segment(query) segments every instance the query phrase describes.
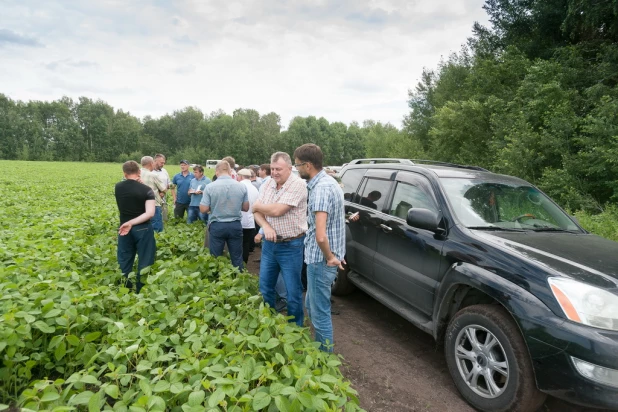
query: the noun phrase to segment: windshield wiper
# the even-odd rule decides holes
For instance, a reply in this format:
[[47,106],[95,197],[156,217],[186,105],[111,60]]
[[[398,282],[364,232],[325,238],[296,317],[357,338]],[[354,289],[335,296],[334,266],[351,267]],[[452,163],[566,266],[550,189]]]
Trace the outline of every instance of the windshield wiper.
[[552,227],[536,227],[531,229],[532,231],[537,232],[558,232],[575,233],[579,233],[578,231]]
[[466,228],[474,230],[496,231],[505,231],[520,232],[524,232],[527,230],[521,229],[509,228],[505,228],[497,226],[471,226]]

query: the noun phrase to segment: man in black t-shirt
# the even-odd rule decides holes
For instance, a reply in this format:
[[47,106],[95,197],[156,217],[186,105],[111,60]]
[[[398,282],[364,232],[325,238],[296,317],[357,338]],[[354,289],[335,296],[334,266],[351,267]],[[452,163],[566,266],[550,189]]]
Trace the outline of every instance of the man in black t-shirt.
[[132,285],[128,278],[129,273],[132,272],[136,254],[138,258],[138,267],[136,275],[136,292],[139,293],[143,285],[140,281],[140,272],[144,267],[152,265],[155,259],[156,247],[153,228],[150,219],[155,215],[155,194],[150,187],[138,182],[140,175],[140,167],[136,161],[128,161],[123,164],[123,172],[126,180],[117,183],[115,187],[115,195],[120,215],[120,226],[118,232],[118,246],[117,257],[121,271],[127,277],[126,286],[131,289]]

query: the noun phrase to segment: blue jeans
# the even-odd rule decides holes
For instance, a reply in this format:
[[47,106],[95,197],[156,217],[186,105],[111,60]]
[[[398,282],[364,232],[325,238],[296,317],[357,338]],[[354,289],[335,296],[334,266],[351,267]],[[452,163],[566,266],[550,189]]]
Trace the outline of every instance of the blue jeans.
[[163,220],[162,215],[161,206],[156,206],[155,209],[155,213],[153,217],[151,220],[152,227],[155,232],[162,232],[163,230]]
[[316,341],[320,342],[320,350],[328,352],[332,352],[332,345],[334,344],[331,314],[331,286],[337,274],[337,266],[327,266],[325,261],[307,264],[307,291],[305,299],[305,306],[309,317],[314,327]]
[[287,291],[287,311],[288,315],[293,317],[290,321],[296,322],[298,326],[303,326],[304,318],[304,314],[302,302],[302,290],[301,275],[303,260],[304,236],[288,242],[279,242],[263,241],[260,270],[259,288],[264,300],[271,308],[275,309],[275,288],[280,271]]
[[233,222],[211,222],[209,226],[208,225],[210,246],[209,248],[211,255],[217,257],[223,254],[225,244],[226,242],[232,264],[240,270],[243,270],[242,247],[243,235],[241,221],[235,221]]
[[132,288],[132,283],[128,279],[128,274],[133,271],[133,267],[136,255],[138,256],[138,265],[136,275],[136,292],[139,293],[143,285],[140,280],[140,271],[145,267],[154,264],[156,251],[156,243],[153,228],[151,222],[147,222],[133,226],[128,234],[124,236],[118,236],[118,244],[117,257],[121,271],[127,279],[126,284],[128,288]]
[[282,299],[286,299],[287,301],[287,292],[286,288],[285,283],[283,280],[283,277],[281,273],[279,273],[275,287],[275,291],[277,296]]
[[208,220],[208,214],[206,213],[201,213],[199,207],[200,206],[189,206],[187,213],[187,223],[190,224],[194,222],[199,218],[204,224],[207,224]]

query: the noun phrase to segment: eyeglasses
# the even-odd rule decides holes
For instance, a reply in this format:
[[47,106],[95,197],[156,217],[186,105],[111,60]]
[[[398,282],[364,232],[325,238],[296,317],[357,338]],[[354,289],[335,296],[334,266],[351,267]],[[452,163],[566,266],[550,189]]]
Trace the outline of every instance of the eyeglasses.
[[299,167],[304,165],[308,163],[309,162],[301,162],[303,163],[295,164],[293,165],[298,168]]

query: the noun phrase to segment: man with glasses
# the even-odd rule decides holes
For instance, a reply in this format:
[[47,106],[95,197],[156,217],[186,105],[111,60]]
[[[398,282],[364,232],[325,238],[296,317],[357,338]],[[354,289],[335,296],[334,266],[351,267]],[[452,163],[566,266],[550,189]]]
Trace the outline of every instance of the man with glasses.
[[320,349],[324,351],[333,352],[333,332],[331,314],[331,286],[336,277],[338,269],[343,269],[345,250],[345,219],[343,191],[335,179],[328,175],[323,168],[323,154],[319,146],[312,144],[306,144],[297,148],[294,153],[295,165],[301,177],[307,180],[308,196],[308,229],[305,241],[305,262],[307,266],[307,291],[305,299],[305,308],[314,327],[316,339],[320,344]]
[[302,302],[302,287],[301,278],[305,232],[307,231],[307,190],[305,182],[299,177],[292,174],[292,164],[290,156],[283,152],[276,152],[271,157],[270,169],[271,173],[271,180],[262,184],[259,197],[253,207],[255,219],[265,232],[260,265],[260,289],[265,301],[271,308],[275,308],[275,287],[280,271],[287,290],[287,312],[293,321],[302,327],[304,314]]

